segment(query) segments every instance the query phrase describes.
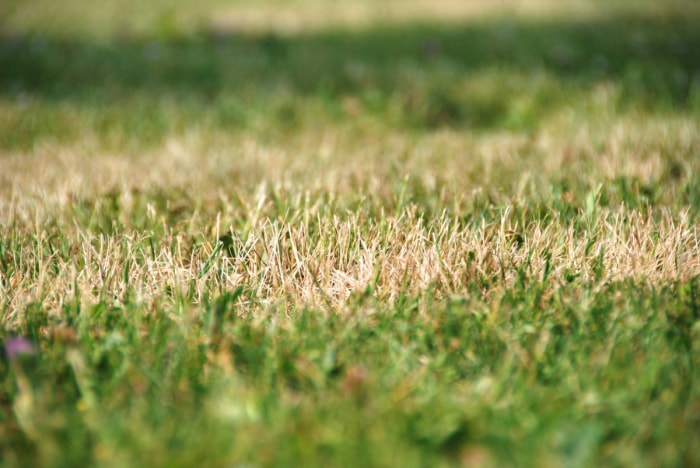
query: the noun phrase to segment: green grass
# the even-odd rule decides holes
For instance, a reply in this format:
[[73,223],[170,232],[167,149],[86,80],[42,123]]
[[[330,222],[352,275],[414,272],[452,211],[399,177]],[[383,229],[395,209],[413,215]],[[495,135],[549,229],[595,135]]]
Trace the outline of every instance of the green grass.
[[8,2],[0,7],[0,336],[5,352],[0,360],[0,466],[694,466],[700,464],[700,162],[700,12],[694,2],[533,2],[534,11],[510,1],[466,11],[446,0],[389,2],[380,10],[361,0],[351,6],[314,1],[133,3],[134,12],[112,1],[95,6],[37,0],[32,4]]
[[[41,438],[34,442],[14,421],[9,403],[4,403],[4,461],[131,464],[222,465],[228,463],[335,465],[451,465],[472,451],[500,464],[530,464],[539,459],[568,466],[607,464],[689,465],[697,461],[698,427],[697,387],[699,295],[697,279],[648,289],[628,281],[612,283],[595,291],[583,285],[560,285],[552,293],[550,283],[527,278],[492,298],[473,293],[436,302],[429,293],[403,296],[393,306],[362,296],[343,314],[304,308],[292,310],[237,301],[248,294],[242,290],[217,294],[194,306],[185,300],[154,312],[129,300],[120,305],[100,302],[89,308],[65,304],[60,321],[51,319],[40,305],[28,308],[16,331],[33,337],[49,327],[53,333],[41,338],[42,353],[11,364],[31,382],[33,403],[28,415],[14,408],[16,416],[34,420]],[[3,364],[3,394],[18,397],[7,364]]]
[[0,49],[4,72],[0,78],[4,130],[0,144],[5,149],[26,149],[45,140],[69,142],[87,133],[112,148],[160,144],[168,135],[179,134],[194,125],[213,131],[240,132],[273,138],[315,127],[321,122],[375,129],[400,128],[421,132],[444,128],[487,130],[495,128],[531,132],[546,124],[549,116],[570,108],[582,119],[599,119],[600,109],[590,98],[601,86],[609,87],[605,111],[651,114],[697,114],[700,109],[698,33],[694,16],[681,9],[660,16],[657,12],[612,13],[591,18],[541,18],[519,20],[508,16],[483,19],[479,22],[413,23],[371,27],[357,31],[323,30],[289,36],[268,32],[212,31],[205,29],[182,33],[177,28],[121,37],[117,31],[110,40],[60,35],[55,38],[34,32],[17,31],[7,35]]

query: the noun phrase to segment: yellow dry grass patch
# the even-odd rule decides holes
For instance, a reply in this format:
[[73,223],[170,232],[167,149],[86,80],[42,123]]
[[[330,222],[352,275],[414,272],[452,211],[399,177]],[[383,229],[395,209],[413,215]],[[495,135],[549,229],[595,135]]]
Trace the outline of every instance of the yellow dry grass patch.
[[621,176],[651,181],[665,173],[671,161],[687,176],[700,169],[697,162],[688,156],[700,150],[699,121],[694,117],[655,117],[627,116],[583,124],[563,114],[552,118],[534,135],[492,132],[481,134],[452,130],[418,134],[399,132],[377,132],[325,126],[292,134],[280,141],[262,141],[252,136],[233,137],[222,133],[193,131],[169,137],[162,146],[130,154],[107,152],[86,136],[76,145],[40,145],[28,151],[6,151],[0,155],[0,221],[6,225],[18,217],[28,224],[61,214],[75,199],[89,198],[111,191],[123,192],[178,189],[190,193],[193,199],[203,203],[240,192],[250,192],[261,184],[303,194],[307,191],[332,193],[337,198],[357,198],[366,194],[384,201],[393,198],[396,184],[406,180],[418,181],[429,193],[450,193],[450,199],[440,198],[445,207],[459,211],[474,191],[485,190],[513,198],[535,195],[554,180],[569,177],[592,185]]
[[[570,225],[557,221],[520,226],[510,219],[508,206],[499,220],[464,226],[447,215],[424,220],[415,209],[407,208],[397,217],[389,216],[384,220],[371,219],[358,212],[343,218],[320,219],[318,224],[302,220],[307,216],[316,221],[314,213],[299,213],[299,220],[283,221],[250,214],[255,221],[246,241],[234,240],[234,252],[213,256],[213,267],[207,272],[204,267],[211,260],[214,241],[197,247],[191,236],[166,225],[165,234],[154,240],[149,233],[133,231],[111,236],[78,228],[66,229],[71,250],[69,262],[48,251],[50,232],[39,225],[22,249],[7,259],[15,265],[15,273],[1,292],[10,310],[21,311],[29,304],[40,300],[49,310],[56,311],[77,296],[87,303],[103,300],[119,302],[130,289],[139,301],[150,303],[169,296],[169,292],[193,294],[196,303],[212,291],[243,286],[263,303],[312,304],[330,303],[339,308],[354,294],[370,288],[378,296],[392,301],[402,294],[431,290],[439,297],[466,294],[479,279],[487,280],[492,294],[514,283],[520,270],[532,278],[543,278],[546,272],[552,285],[562,284],[571,276],[585,283],[633,278],[651,283],[687,279],[700,273],[700,246],[697,225],[689,223],[686,215],[664,214],[658,221],[642,211],[603,211],[582,235]],[[215,239],[216,231],[224,232],[227,228],[219,219],[199,232],[202,239]],[[262,209],[268,201],[262,193],[254,204]]]
[[595,18],[615,12],[633,9],[665,15],[674,10],[687,12],[697,7],[684,0],[660,8],[652,2],[631,2],[619,1],[607,2],[606,9],[592,1],[580,0],[427,0],[389,0],[381,2],[365,0],[350,2],[320,1],[257,2],[254,6],[244,2],[226,6],[214,5],[208,19],[213,30],[223,32],[252,32],[271,31],[284,34],[293,34],[338,28],[365,28],[372,25],[438,21],[442,22],[475,21],[499,17],[526,19],[567,19],[582,20]]
[[[98,147],[37,147],[28,154],[6,154],[1,158],[0,221],[6,236],[22,239],[22,249],[11,254],[14,273],[0,292],[10,311],[20,311],[36,300],[55,312],[78,295],[82,301],[119,300],[130,290],[146,304],[188,291],[197,302],[209,292],[243,286],[261,302],[331,304],[340,308],[356,293],[370,288],[380,297],[392,300],[404,293],[429,290],[441,297],[463,294],[480,281],[489,281],[490,295],[515,282],[522,271],[530,278],[543,278],[546,271],[553,287],[574,276],[577,281],[600,283],[627,278],[657,283],[700,275],[700,250],[697,223],[691,222],[685,210],[648,212],[626,207],[595,209],[584,231],[557,217],[523,225],[514,214],[563,173],[594,182],[621,176],[651,178],[665,169],[667,147],[690,150],[699,146],[690,121],[622,119],[610,128],[552,126],[534,137],[492,134],[477,136],[446,131],[423,136],[355,134],[341,130],[308,131],[277,146],[246,137],[224,144],[214,134],[172,137],[163,147],[137,157],[99,153]],[[154,205],[147,208],[150,225],[163,227],[159,235],[130,227],[136,198],[157,190],[188,195],[184,201],[174,196],[172,203],[186,203],[192,215],[169,224]],[[98,203],[91,208],[100,213],[100,198],[112,192],[120,196],[119,233],[111,236],[76,223],[73,205],[84,200]],[[426,215],[411,201],[393,211],[401,184],[417,183],[435,198],[436,212]],[[474,197],[495,197],[502,209],[497,220],[460,221]],[[248,220],[247,238],[234,240],[234,250],[211,254],[220,235],[232,231],[240,219]],[[70,249],[70,260],[51,252],[51,237],[58,232]],[[355,204],[353,209],[328,211],[328,201]],[[285,216],[275,213],[275,199],[283,200],[289,208]]]
[[581,17],[589,17],[596,12],[596,8],[589,2],[574,0],[554,2],[550,0],[535,0],[531,1],[513,0],[488,1],[482,0],[465,1],[445,0],[415,0],[403,1],[392,0],[381,2],[364,1],[346,2],[271,2],[267,4],[250,6],[241,4],[215,9],[209,18],[213,29],[222,32],[245,31],[272,31],[289,34],[336,28],[364,28],[373,24],[402,23],[413,21],[446,21],[471,20],[499,15],[513,15],[529,17],[553,17],[564,13],[568,15],[575,14]]
[[120,2],[85,2],[77,0],[65,0],[58,4],[50,0],[37,0],[30,2],[9,2],[0,6],[0,16],[7,31],[26,31],[62,36],[88,35],[97,38],[136,35],[163,28],[189,32],[203,27],[221,33],[244,32],[274,32],[280,34],[293,34],[340,28],[364,28],[380,24],[440,21],[475,21],[497,17],[508,17],[526,19],[591,19],[617,11],[642,11],[658,15],[680,12],[691,14],[698,12],[698,4],[689,0],[670,0],[662,4],[648,0],[633,2],[622,0],[607,1],[604,9],[597,2],[581,0],[388,0],[380,2],[369,0],[346,2],[326,0],[279,0],[245,1],[203,0],[195,2],[190,0],[142,2],[127,0]]

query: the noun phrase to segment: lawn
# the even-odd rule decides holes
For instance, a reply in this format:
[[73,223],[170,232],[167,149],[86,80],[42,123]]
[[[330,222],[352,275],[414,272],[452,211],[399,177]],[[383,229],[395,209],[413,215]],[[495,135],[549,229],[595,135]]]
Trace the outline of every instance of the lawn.
[[266,0],[257,2],[212,0],[136,1],[7,0],[0,4],[0,320],[0,466],[700,466],[700,45],[700,3],[689,0],[385,1]]

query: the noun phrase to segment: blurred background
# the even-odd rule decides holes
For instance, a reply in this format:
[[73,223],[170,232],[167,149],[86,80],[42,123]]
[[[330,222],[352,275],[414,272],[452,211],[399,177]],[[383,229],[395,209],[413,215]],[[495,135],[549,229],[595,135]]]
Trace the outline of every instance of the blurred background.
[[563,113],[575,111],[578,115],[680,112],[692,115],[700,109],[700,3],[689,0],[647,0],[394,0],[382,1],[285,0],[243,1],[199,0],[143,1],[3,0],[0,11],[0,150],[24,151],[42,142],[72,141],[79,136],[101,148],[135,149],[161,144],[167,136],[195,129],[227,136],[242,132],[270,138],[324,125],[353,127],[362,131],[404,130],[411,132],[430,132],[441,129],[476,132],[498,130],[531,133]]

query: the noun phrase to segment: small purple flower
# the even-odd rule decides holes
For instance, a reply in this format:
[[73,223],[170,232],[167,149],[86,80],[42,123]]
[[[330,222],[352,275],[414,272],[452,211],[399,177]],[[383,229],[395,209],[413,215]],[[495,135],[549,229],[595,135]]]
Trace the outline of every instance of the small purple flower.
[[8,359],[12,359],[18,356],[23,355],[34,355],[37,351],[33,343],[29,339],[22,337],[11,337],[5,340],[4,347]]

